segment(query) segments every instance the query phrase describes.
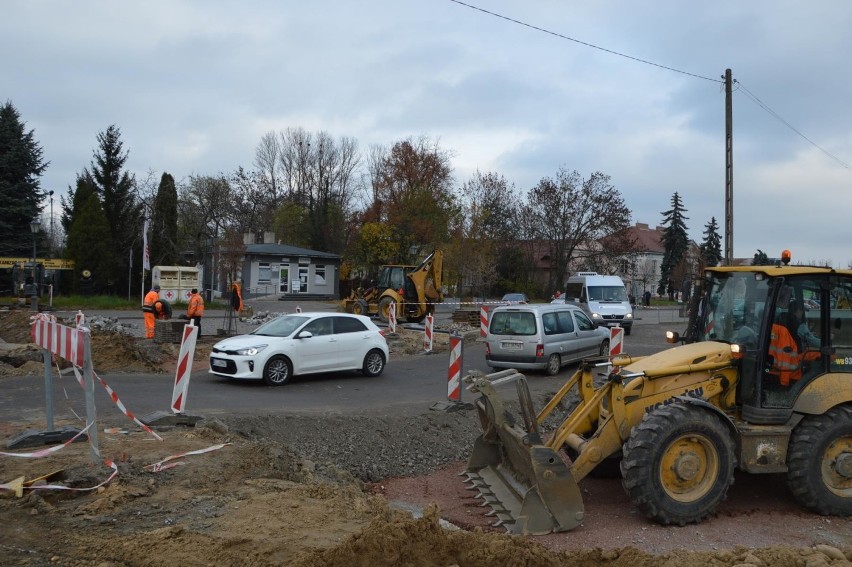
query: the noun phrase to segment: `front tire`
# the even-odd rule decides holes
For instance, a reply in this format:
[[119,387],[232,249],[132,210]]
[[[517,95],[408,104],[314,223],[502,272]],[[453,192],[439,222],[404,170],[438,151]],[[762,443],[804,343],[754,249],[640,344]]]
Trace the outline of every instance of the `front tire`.
[[735,463],[734,444],[729,429],[719,416],[704,408],[682,403],[674,403],[647,414],[633,430],[623,449],[623,457],[621,465],[622,483],[633,504],[648,517],[664,525],[697,523],[714,514],[718,505],[726,498],[728,489],[732,485]]
[[289,383],[292,377],[292,366],[289,360],[285,356],[278,355],[273,357],[265,364],[263,375],[263,381],[270,386],[281,386]]
[[608,340],[604,340],[601,344],[599,350],[599,356],[604,357],[608,357],[609,355],[609,342]]
[[821,415],[805,417],[792,433],[788,451],[787,463],[788,467],[787,480],[788,486],[794,496],[804,507],[823,515],[852,516],[852,405],[834,407]]
[[385,359],[383,353],[377,349],[373,349],[367,353],[364,360],[362,370],[363,374],[369,377],[373,377],[378,376],[382,373],[385,366]]
[[363,299],[357,299],[351,306],[351,313],[358,315],[367,315],[368,310],[368,306],[367,302]]

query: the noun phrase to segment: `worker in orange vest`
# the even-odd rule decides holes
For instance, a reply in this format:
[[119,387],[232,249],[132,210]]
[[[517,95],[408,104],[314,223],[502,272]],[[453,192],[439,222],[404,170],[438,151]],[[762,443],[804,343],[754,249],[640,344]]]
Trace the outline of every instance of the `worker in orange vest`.
[[160,287],[159,284],[155,284],[149,292],[144,296],[142,308],[145,326],[145,333],[146,338],[153,339],[155,334],[155,315],[154,304],[159,298]]
[[773,359],[773,364],[769,374],[777,375],[782,386],[790,386],[792,382],[797,381],[802,378],[801,356],[796,342],[786,326],[774,322],[771,329],[769,352]]
[[197,289],[193,288],[190,296],[188,300],[187,312],[186,314],[188,319],[192,320],[195,326],[198,327],[198,335],[201,336],[201,330],[200,326],[202,317],[204,312],[204,302],[202,296],[199,294]]

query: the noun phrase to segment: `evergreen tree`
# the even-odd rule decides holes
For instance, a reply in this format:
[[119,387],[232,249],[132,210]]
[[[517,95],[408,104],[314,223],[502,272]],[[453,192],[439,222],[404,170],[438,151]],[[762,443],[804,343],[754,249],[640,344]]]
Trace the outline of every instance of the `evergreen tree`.
[[766,253],[759,249],[753,256],[752,265],[772,265]]
[[[112,258],[106,278],[107,284],[99,289],[107,294],[128,289],[128,272],[131,246],[141,251],[141,207],[137,198],[134,178],[123,169],[128,157],[120,138],[120,129],[113,125],[97,135],[98,145],[89,168],[84,169],[78,176],[76,192],[69,191],[69,201],[63,200],[63,227],[75,227],[82,207],[89,204],[88,193],[93,187],[107,222],[108,231],[98,227],[96,237],[107,244],[112,253]],[[79,248],[68,252],[67,256],[76,261],[80,261],[74,254],[79,253]],[[83,225],[76,230],[95,230],[94,226]]]
[[178,197],[174,179],[169,173],[163,173],[153,207],[149,238],[149,247],[151,255],[151,266],[160,265],[181,265],[182,263],[177,246],[178,223],[177,218],[177,209]]
[[684,221],[689,219],[684,215],[686,211],[683,207],[679,194],[675,192],[671,200],[671,208],[663,213],[663,223],[664,229],[661,241],[664,248],[664,254],[661,267],[661,278],[658,285],[658,294],[668,293],[670,297],[674,290],[674,283],[672,279],[674,270],[685,256],[688,248],[689,242],[687,234],[687,228]]
[[62,226],[65,234],[69,234],[72,225],[83,205],[87,202],[90,195],[98,193],[93,180],[88,172],[84,170],[84,174],[77,174],[76,185],[76,189],[69,187],[67,192],[68,196],[67,201],[64,196],[60,196],[62,212],[60,220]]
[[711,220],[705,225],[704,240],[700,246],[701,256],[705,266],[717,266],[722,259],[721,241],[721,237],[718,232],[718,226],[715,217],[711,217]]
[[19,114],[9,100],[0,109],[0,199],[3,203],[0,207],[0,255],[13,256],[28,256],[32,246],[32,234],[30,228],[30,222],[37,218],[45,195],[40,189],[40,177],[48,165],[42,161],[42,149],[36,141],[32,130],[26,131]]
[[105,291],[110,282],[110,275],[114,258],[113,250],[109,242],[103,235],[109,233],[109,225],[97,195],[93,192],[81,206],[68,232],[67,245],[68,257],[75,259],[75,282],[79,282],[82,271],[87,270],[91,272],[94,291],[98,293]]

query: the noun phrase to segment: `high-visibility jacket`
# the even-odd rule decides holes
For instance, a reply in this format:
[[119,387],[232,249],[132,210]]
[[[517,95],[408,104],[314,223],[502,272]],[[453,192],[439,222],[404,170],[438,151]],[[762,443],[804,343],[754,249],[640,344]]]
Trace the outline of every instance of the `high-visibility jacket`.
[[187,316],[191,318],[194,317],[202,317],[204,313],[204,302],[202,297],[199,293],[191,294],[188,301]]
[[773,365],[769,373],[777,375],[782,386],[789,386],[791,382],[802,378],[801,357],[796,342],[786,326],[776,323],[772,325],[769,353],[773,358]]
[[241,285],[237,282],[233,282],[231,289],[232,294],[231,297],[231,304],[237,314],[241,313],[244,308],[241,292]]
[[154,302],[159,299],[159,292],[152,289],[144,297],[142,310],[143,312],[154,313]]

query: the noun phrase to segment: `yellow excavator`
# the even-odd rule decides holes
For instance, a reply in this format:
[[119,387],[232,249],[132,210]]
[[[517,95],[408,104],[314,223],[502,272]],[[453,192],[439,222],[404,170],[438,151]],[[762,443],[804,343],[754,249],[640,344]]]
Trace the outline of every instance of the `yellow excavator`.
[[[490,505],[497,524],[516,534],[540,534],[571,530],[583,523],[585,509],[578,483],[588,475],[613,473],[622,477],[622,485],[634,505],[649,518],[665,525],[697,523],[713,515],[733,482],[735,468],[750,473],[785,473],[790,492],[806,508],[822,515],[852,516],[852,310],[839,298],[852,297],[852,270],[787,265],[791,254],[783,252],[784,265],[708,268],[700,282],[697,315],[683,338],[676,331],[667,333],[669,342],[682,344],[647,357],[620,356],[584,360],[577,371],[539,411],[535,410],[525,377],[512,369],[489,375],[472,373],[463,378],[469,390],[479,395],[476,404],[482,428],[466,467],[468,486]],[[503,385],[516,386],[519,410],[511,412],[501,396]]]
[[443,301],[442,282],[442,271],[443,251],[435,248],[418,266],[394,265],[382,265],[376,286],[363,290],[356,290],[341,302],[344,312],[375,316],[387,324],[392,304],[395,305],[395,314],[398,321],[404,320],[416,323],[422,322],[426,315],[434,312],[434,304]]

